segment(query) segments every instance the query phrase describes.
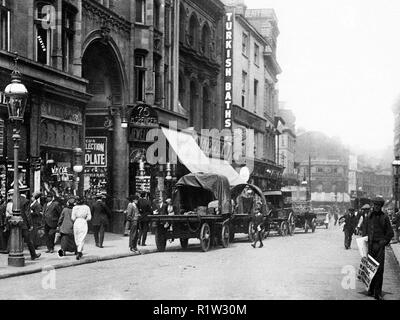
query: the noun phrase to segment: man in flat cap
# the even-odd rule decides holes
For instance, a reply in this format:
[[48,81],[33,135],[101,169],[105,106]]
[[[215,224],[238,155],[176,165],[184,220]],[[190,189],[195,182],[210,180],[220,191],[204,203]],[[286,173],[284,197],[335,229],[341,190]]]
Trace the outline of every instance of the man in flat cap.
[[373,205],[372,212],[366,217],[363,229],[363,236],[368,236],[368,253],[380,264],[377,272],[371,282],[368,293],[369,296],[374,296],[375,299],[379,300],[383,300],[382,290],[385,256],[385,248],[390,242],[394,235],[394,233],[388,215],[381,210],[385,203],[383,197],[375,197],[372,201]]
[[348,213],[339,219],[339,225],[343,224],[344,222],[343,232],[344,230],[345,237],[344,241],[345,249],[350,249],[351,246],[352,236],[355,230],[357,223],[357,219],[355,215],[355,211],[354,208],[348,208]]

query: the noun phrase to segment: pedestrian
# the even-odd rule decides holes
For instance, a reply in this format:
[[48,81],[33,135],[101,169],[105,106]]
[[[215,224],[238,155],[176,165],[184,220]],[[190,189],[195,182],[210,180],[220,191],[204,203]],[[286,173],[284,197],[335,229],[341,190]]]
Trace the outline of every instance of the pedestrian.
[[253,217],[253,230],[255,234],[255,240],[253,244],[252,245],[253,248],[257,248],[256,247],[257,242],[260,242],[259,248],[263,247],[263,241],[262,243],[264,228],[265,230],[265,219],[261,211],[262,204],[261,202],[257,202],[255,210],[255,213]]
[[[8,254],[9,250],[9,238],[10,232],[9,221],[11,217],[12,213],[12,195],[9,191],[7,195],[7,200],[1,204],[0,209],[0,253],[7,254]],[[6,208],[9,207],[8,203],[10,203],[11,207],[11,212]]]
[[41,244],[41,243],[39,235],[39,230],[43,224],[43,208],[40,202],[41,193],[36,192],[32,196],[32,202],[30,206],[30,209],[33,227],[31,234],[32,241],[36,250]]
[[129,246],[131,251],[136,253],[137,252],[138,252],[137,246],[138,242],[138,226],[139,214],[139,210],[137,206],[139,201],[139,197],[136,195],[134,195],[129,198],[130,203],[128,204],[127,211],[127,218],[129,222],[130,220],[131,229],[130,227]]
[[83,197],[77,197],[76,201],[76,205],[72,209],[71,219],[74,223],[73,228],[74,233],[74,237],[77,248],[76,259],[79,260],[83,257],[83,249],[85,240],[88,230],[88,221],[92,219],[90,208],[84,202]]
[[141,193],[141,197],[138,202],[138,207],[140,215],[139,222],[139,245],[144,246],[146,246],[147,232],[148,234],[149,228],[149,220],[148,216],[152,214],[152,210],[151,203],[147,198],[147,195],[145,192]]
[[393,223],[394,235],[394,243],[399,243],[400,241],[400,211],[397,211],[397,212],[393,214],[392,225]]
[[62,209],[60,203],[56,200],[54,192],[47,195],[47,203],[43,206],[44,225],[44,229],[47,249],[46,253],[54,253],[55,236],[59,218],[61,214]]
[[[27,246],[31,256],[31,260],[35,260],[39,258],[41,254],[37,254],[33,243],[30,235],[33,229],[33,225],[32,220],[30,214],[30,205],[25,195],[22,195],[22,189],[19,200],[20,204],[20,212],[22,220],[21,225],[21,229],[22,237]],[[14,194],[14,190],[12,189],[8,192],[12,195]],[[13,199],[11,203],[13,207]]]
[[362,233],[362,227],[365,219],[369,214],[371,208],[369,204],[365,204],[361,209],[358,215],[357,214],[357,218],[358,224],[357,222],[356,232],[354,232],[358,235],[361,235]]
[[352,236],[354,233],[356,227],[357,221],[354,208],[348,208],[348,213],[339,219],[339,225],[343,224],[344,223],[343,231],[345,235],[344,244],[346,250],[351,248],[349,247],[351,247]]
[[385,256],[385,248],[390,242],[394,235],[394,233],[388,215],[381,210],[386,201],[381,197],[375,197],[372,201],[373,205],[372,212],[366,217],[363,229],[363,236],[368,236],[368,254],[372,256],[379,264],[379,267],[374,277],[371,282],[368,292],[368,296],[374,296],[375,299],[379,300],[383,300],[382,291]]
[[105,203],[104,200],[105,197],[101,194],[96,195],[96,201],[92,207],[92,223],[94,234],[95,241],[95,245],[100,248],[103,248],[104,237],[106,228],[109,224],[109,219],[111,219],[111,211]]
[[339,217],[338,213],[338,209],[336,208],[334,211],[333,216],[334,214],[334,226],[336,226],[338,222]]
[[72,220],[72,211],[75,204],[75,198],[70,198],[67,202],[66,207],[62,211],[58,223],[58,227],[57,229],[61,236],[61,249],[57,252],[60,257],[66,256],[66,252],[73,252],[77,255],[77,250],[74,237],[74,232],[73,227],[74,223]]

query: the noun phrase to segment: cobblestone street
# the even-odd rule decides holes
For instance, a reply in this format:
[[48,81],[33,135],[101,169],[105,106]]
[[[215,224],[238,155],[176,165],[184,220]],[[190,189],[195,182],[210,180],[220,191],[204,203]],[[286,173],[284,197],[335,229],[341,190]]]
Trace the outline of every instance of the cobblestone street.
[[[373,299],[366,296],[364,286],[355,280],[355,288],[351,288],[352,283],[343,280],[345,276],[356,274],[360,260],[359,252],[353,239],[352,250],[345,251],[343,245],[343,232],[336,226],[329,229],[317,229],[316,234],[304,233],[299,228],[294,236],[284,238],[274,235],[265,240],[263,249],[253,249],[245,239],[245,235],[238,235],[238,239],[227,249],[217,248],[205,253],[201,252],[197,240],[191,240],[188,250],[184,251],[171,246],[164,252],[78,266],[55,270],[55,290],[49,281],[49,273],[41,273],[1,280],[0,299],[159,299],[164,300],[201,299],[332,299],[356,300]],[[383,288],[386,300],[400,300],[400,268],[391,250],[388,248]],[[350,288],[344,289],[342,284],[348,283]]]

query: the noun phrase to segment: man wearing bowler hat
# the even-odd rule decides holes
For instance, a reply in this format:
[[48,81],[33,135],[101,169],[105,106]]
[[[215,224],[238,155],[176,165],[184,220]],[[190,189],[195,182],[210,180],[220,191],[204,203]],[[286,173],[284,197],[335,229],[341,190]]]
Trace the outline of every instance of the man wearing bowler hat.
[[375,299],[379,300],[383,300],[382,290],[385,256],[385,248],[390,242],[394,235],[394,233],[388,215],[381,210],[386,201],[381,197],[375,197],[372,201],[373,205],[372,212],[366,217],[363,228],[363,236],[368,236],[368,253],[379,263],[379,267],[373,279],[372,279],[368,293],[369,296],[374,296]]

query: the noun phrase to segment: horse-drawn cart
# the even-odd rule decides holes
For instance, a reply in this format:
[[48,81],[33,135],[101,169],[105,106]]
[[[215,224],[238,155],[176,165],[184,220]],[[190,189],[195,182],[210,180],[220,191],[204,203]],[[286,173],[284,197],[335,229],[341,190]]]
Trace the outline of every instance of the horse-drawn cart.
[[267,231],[266,235],[268,235],[270,231],[276,231],[282,236],[293,235],[295,228],[295,219],[294,214],[292,209],[285,204],[285,199],[282,191],[269,191],[263,192],[270,210],[269,219],[269,227]]
[[167,239],[179,239],[183,250],[188,247],[189,239],[194,238],[199,238],[202,251],[207,252],[212,245],[220,244],[224,247],[229,246],[229,223],[231,215],[231,205],[230,186],[227,178],[221,175],[202,173],[195,173],[184,176],[177,182],[173,197],[173,204],[176,208],[178,214],[172,215],[156,215],[150,216],[150,221],[155,222],[156,228],[155,238],[158,251],[165,251]]
[[[267,209],[266,200],[261,189],[254,185],[250,184],[240,184],[232,188],[231,192],[231,196],[234,201],[235,205],[231,219],[230,228],[230,241],[233,242],[235,233],[239,233],[248,234],[249,241],[253,242],[255,234],[253,218],[255,213],[256,208],[260,202],[261,203],[260,208],[261,213],[265,218],[267,215]],[[250,192],[250,196],[245,196],[249,194]]]

